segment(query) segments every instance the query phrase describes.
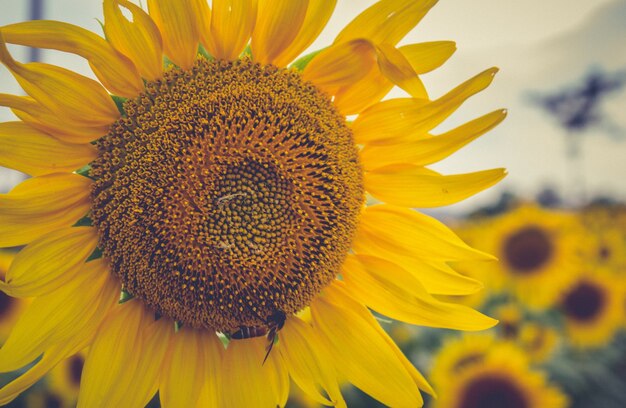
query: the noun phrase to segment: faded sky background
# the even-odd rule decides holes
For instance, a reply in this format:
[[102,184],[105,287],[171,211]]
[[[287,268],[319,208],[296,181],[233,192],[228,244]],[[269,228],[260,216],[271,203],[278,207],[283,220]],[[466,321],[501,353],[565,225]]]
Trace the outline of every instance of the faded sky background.
[[[552,186],[565,195],[568,184],[564,132],[548,115],[528,102],[531,92],[547,93],[560,90],[580,80],[594,68],[611,72],[626,68],[626,0],[441,0],[404,42],[451,40],[457,41],[458,51],[442,68],[423,77],[432,98],[437,97],[489,66],[498,66],[501,70],[490,88],[474,97],[441,127],[443,131],[498,108],[507,108],[510,115],[502,125],[434,168],[447,174],[474,171],[494,167],[508,167],[509,175],[500,185],[444,211],[464,211],[493,201],[505,190],[530,197],[546,186]],[[606,99],[605,110],[612,114],[611,119],[622,127],[621,141],[598,131],[588,133],[583,146],[584,158],[583,165],[589,195],[604,195],[626,200],[626,89]],[[97,18],[101,18],[101,0],[45,0],[45,18],[70,22],[101,33]],[[347,22],[375,0],[339,0],[336,11],[328,27],[312,48],[326,46]],[[27,18],[28,0],[0,0],[0,25],[21,21]],[[89,74],[88,66],[81,59],[63,53],[43,51],[44,61]],[[19,89],[5,68],[0,67],[0,93],[20,93]],[[0,190],[5,191],[20,178],[14,172],[2,172],[0,176]],[[10,47],[16,58],[24,60],[27,54],[18,47]],[[13,117],[6,108],[0,108],[0,121],[9,120]]]

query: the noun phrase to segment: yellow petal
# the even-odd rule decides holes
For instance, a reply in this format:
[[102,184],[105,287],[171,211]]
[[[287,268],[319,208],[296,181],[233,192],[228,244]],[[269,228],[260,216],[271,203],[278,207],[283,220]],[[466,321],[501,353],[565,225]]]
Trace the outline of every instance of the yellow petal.
[[347,115],[359,114],[367,108],[383,99],[391,90],[394,85],[380,70],[377,64],[361,79],[354,83],[341,88],[336,92],[335,96],[334,103],[342,114]]
[[150,15],[160,30],[163,40],[164,51],[171,61],[183,69],[188,70],[194,65],[197,53],[199,40],[198,23],[197,18],[194,14],[194,9],[191,5],[191,0],[181,0],[177,1],[165,0],[148,0],[147,2]]
[[468,246],[452,231],[442,223],[430,217],[413,210],[389,205],[374,205],[366,208],[362,213],[360,226],[355,239],[362,240],[361,244],[373,247],[379,247],[406,256],[415,256],[427,261],[491,260],[496,259],[491,256]]
[[7,43],[16,44],[32,47],[53,49],[80,55],[88,61],[97,77],[106,88],[117,95],[129,98],[137,96],[144,88],[140,76],[132,62],[122,55],[116,52],[114,48],[105,40],[93,33],[83,28],[62,22],[41,20],[34,20],[1,27],[2,34]]
[[161,405],[165,407],[191,407],[196,406],[202,390],[206,374],[205,368],[206,364],[204,352],[204,348],[210,337],[216,337],[213,333],[209,333],[204,330],[197,330],[189,328],[184,328],[172,336],[171,348],[163,369],[163,373],[161,377],[160,394]]
[[86,165],[97,157],[97,151],[94,146],[87,144],[69,144],[59,141],[44,133],[22,122],[5,122],[0,124],[0,165],[20,171],[33,176],[43,175],[58,172],[70,172]]
[[31,362],[48,349],[60,343],[89,338],[94,334],[102,319],[116,299],[116,294],[112,290],[115,282],[107,268],[94,261],[90,268],[83,268],[82,273],[52,293],[34,299],[9,336],[0,351],[0,373],[18,369]]
[[302,74],[304,80],[313,82],[317,86],[331,95],[335,93],[340,87],[348,85],[357,81],[365,76],[376,62],[375,50],[370,42],[363,40],[355,40],[348,42],[332,46],[322,51],[307,65]]
[[428,293],[440,295],[468,295],[484,289],[484,285],[480,282],[476,280],[460,274],[453,269],[446,263],[442,261],[424,260],[413,254],[398,252],[396,248],[390,247],[382,247],[379,241],[373,240],[373,236],[363,233],[359,233],[353,243],[353,250],[359,254],[369,255],[388,260],[396,264],[414,276],[424,286]]
[[193,9],[193,14],[196,16],[197,28],[200,42],[206,47],[211,41],[211,33],[210,29],[211,19],[211,10],[206,0],[191,0],[191,6]]
[[206,45],[211,55],[218,59],[222,59],[230,61],[237,59],[246,46],[254,28],[256,20],[257,10],[257,0],[213,0],[211,15],[211,42]]
[[285,66],[299,55],[318,37],[330,18],[336,6],[337,0],[309,0],[305,17],[301,27],[294,41],[279,54],[274,60],[274,64],[280,67]]
[[420,281],[411,274],[393,263],[380,258],[361,255],[349,255],[342,268],[342,274],[348,290],[357,300],[372,309],[386,316],[408,323],[425,326],[461,330],[483,330],[494,326],[498,322],[468,307],[456,304],[439,301],[426,292]]
[[0,405],[8,404],[22,393],[32,386],[63,360],[79,351],[89,344],[88,341],[80,337],[80,342],[73,341],[55,346],[46,351],[38,362],[18,377],[0,389]]
[[390,166],[370,171],[365,174],[364,182],[366,190],[374,197],[390,204],[406,207],[419,208],[435,207],[449,205],[465,199],[483,190],[492,186],[502,179],[506,174],[505,169],[494,169],[464,174],[444,176],[423,167],[407,165],[409,166]]
[[78,175],[57,173],[38,177],[26,180],[17,186],[9,193],[0,195],[0,247],[7,247],[27,244],[38,237],[48,232],[72,225],[90,210],[90,188],[92,180]]
[[[126,0],[105,0],[103,6],[105,21],[104,29],[108,40],[117,50],[133,61],[142,77],[149,81],[153,81],[162,77],[163,69],[162,56],[163,52],[162,39],[159,30],[154,22],[146,12],[134,4]],[[132,13],[132,21],[128,20],[120,9],[120,5]]]
[[428,95],[422,82],[409,62],[399,50],[388,44],[381,44],[376,47],[378,59],[378,63],[382,74],[392,82],[404,90],[415,98],[428,99]]
[[25,92],[47,109],[67,119],[73,123],[85,124],[91,126],[109,125],[119,118],[120,114],[113,100],[103,87],[98,82],[63,68],[41,63],[33,63],[23,64],[14,60],[9,53],[0,30],[0,61],[9,69]]
[[[279,350],[292,379],[309,397],[322,404],[336,406],[346,406],[341,394],[334,369],[329,363],[329,359],[316,333],[311,326],[296,317],[290,317],[286,320],[284,328],[280,332],[280,339]],[[324,390],[332,401],[330,401],[320,392],[320,388]]]
[[266,64],[273,63],[274,59],[291,44],[300,30],[307,11],[309,0],[258,0],[258,13],[255,28],[252,34],[251,45],[254,60],[262,64]]
[[357,387],[387,406],[417,407],[422,405],[422,399],[418,388],[408,372],[376,328],[377,324],[364,306],[350,299],[336,287],[340,285],[336,282],[325,290],[324,295],[317,298],[311,306],[314,325],[320,332],[320,336],[331,355],[336,367],[340,374]]
[[225,351],[222,343],[214,333],[204,332],[203,346],[204,360],[205,365],[203,369],[204,377],[204,386],[197,405],[198,408],[211,407],[215,407],[220,406],[220,400],[222,392],[222,376],[223,368],[222,364],[224,352]]
[[437,2],[437,0],[381,0],[364,11],[360,14],[342,30],[336,38],[334,43],[339,43],[358,38],[365,38],[370,40],[376,44],[381,44],[385,43],[395,45],[410,32],[426,14]]
[[492,81],[497,71],[496,67],[481,73],[462,84],[438,99],[431,102],[421,99],[412,98],[387,100],[372,106],[362,113],[354,122],[352,127],[357,143],[367,144],[372,143],[397,143],[423,137],[429,131],[441,123],[449,116],[471,96],[485,89]]
[[431,71],[443,65],[452,55],[456,50],[456,44],[451,41],[437,41],[433,42],[426,42],[406,45],[398,48],[400,51],[409,62],[417,74],[423,74]]
[[91,127],[67,122],[65,117],[60,117],[31,98],[5,94],[0,94],[0,106],[10,107],[17,117],[27,124],[41,131],[49,134],[60,140],[70,143],[79,144],[85,144],[97,139],[106,134],[110,126],[110,124]]
[[389,145],[368,145],[361,151],[360,158],[365,169],[370,170],[394,164],[408,163],[421,166],[428,165],[442,160],[493,128],[506,117],[506,110],[497,110],[458,127],[441,135],[408,142]]
[[79,271],[85,266],[86,259],[93,253],[98,241],[97,229],[90,227],[67,227],[47,234],[29,244],[17,254],[5,276],[5,282],[0,282],[0,289],[12,296],[21,297],[32,297],[46,294],[58,288],[74,278]]
[[[264,365],[263,362],[266,352],[267,339],[263,336],[244,340],[234,340],[230,342],[224,356],[223,367],[223,402],[222,406],[229,407],[275,407],[283,399],[282,390],[277,389],[277,385],[281,383],[280,378],[284,378],[286,373],[284,366],[277,364],[276,350],[272,351]],[[242,388],[242,384],[247,385]]]

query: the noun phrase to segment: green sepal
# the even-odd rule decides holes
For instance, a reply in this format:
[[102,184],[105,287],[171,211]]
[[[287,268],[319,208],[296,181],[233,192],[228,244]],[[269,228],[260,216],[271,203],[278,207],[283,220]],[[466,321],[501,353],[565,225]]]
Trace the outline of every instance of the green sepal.
[[174,329],[175,333],[177,333],[182,329],[183,325],[184,324],[178,321],[174,321]]
[[135,297],[131,293],[124,289],[122,289],[120,293],[119,301],[118,302],[119,304],[123,304],[133,299]]
[[163,56],[163,66],[164,70],[166,70],[172,68],[176,68],[177,66],[177,65],[173,63],[174,62],[167,57],[168,56]]
[[214,58],[206,49],[202,44],[199,44],[198,50],[198,54],[199,54],[206,59],[210,61],[214,60]]
[[92,254],[86,259],[86,262],[89,262],[94,260],[99,259],[102,257],[102,251],[100,248],[96,247]]
[[298,59],[290,65],[290,68],[294,68],[299,71],[303,71],[306,67],[313,59],[315,57],[321,52],[325,50],[328,47],[326,47],[310,53]]
[[127,98],[115,95],[110,95],[113,100],[118,110],[123,117],[126,117],[126,113],[123,104],[126,102]]
[[94,179],[90,176],[91,166],[92,165],[88,164],[84,166],[76,171],[75,173],[84,177],[90,178]]
[[93,224],[92,220],[89,215],[86,215],[75,223],[73,226],[74,227],[78,227],[89,226],[89,227],[93,226]]
[[219,339],[225,347],[230,343],[231,339],[230,340],[230,335],[224,333],[218,332],[217,334]]
[[252,50],[251,45],[249,42],[246,47],[240,56],[241,57],[247,57],[252,58]]

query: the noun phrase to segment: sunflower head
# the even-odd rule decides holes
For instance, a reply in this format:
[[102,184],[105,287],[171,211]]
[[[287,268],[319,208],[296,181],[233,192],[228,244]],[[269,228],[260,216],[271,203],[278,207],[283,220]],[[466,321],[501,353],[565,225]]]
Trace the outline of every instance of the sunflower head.
[[[104,38],[73,25],[50,21],[35,21],[0,27],[0,59],[29,96],[0,95],[0,105],[11,108],[19,120],[0,125],[0,164],[34,176],[0,197],[0,247],[22,247],[0,287],[8,296],[36,298],[0,351],[0,373],[24,369],[17,382],[0,389],[0,404],[9,402],[49,370],[87,347],[78,406],[145,406],[158,390],[161,406],[285,406],[291,380],[317,402],[345,407],[337,378],[345,379],[388,406],[419,406],[422,402],[420,391],[434,391],[372,316],[370,309],[405,323],[477,331],[493,326],[496,321],[468,307],[445,302],[436,296],[475,294],[481,283],[457,273],[450,264],[491,261],[493,257],[468,246],[443,224],[413,209],[455,204],[504,178],[503,168],[448,176],[427,169],[502,122],[507,112],[499,109],[439,135],[431,132],[470,97],[490,85],[498,69],[487,69],[437,98],[430,97],[419,76],[442,65],[456,49],[450,41],[397,45],[435,4],[436,0],[380,0],[355,18],[327,48],[300,57],[321,32],[331,15],[336,1],[248,0],[147,0],[147,10],[128,0],[104,0]],[[49,64],[16,62],[5,43],[55,49],[86,58],[97,80]],[[396,86],[406,93],[404,97],[382,100]],[[389,381],[381,382],[377,375],[384,370]]]

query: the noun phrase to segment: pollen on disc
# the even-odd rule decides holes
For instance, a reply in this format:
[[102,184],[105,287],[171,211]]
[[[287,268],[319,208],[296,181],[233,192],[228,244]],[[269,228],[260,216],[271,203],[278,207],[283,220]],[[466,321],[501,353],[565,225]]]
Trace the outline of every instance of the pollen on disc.
[[99,156],[92,164],[91,175],[96,179],[92,192],[92,217],[100,235],[99,245],[125,289],[159,313],[192,326],[230,332],[238,327],[264,324],[275,312],[294,313],[308,305],[315,295],[334,279],[348,251],[364,198],[362,172],[352,133],[328,97],[293,71],[255,64],[248,60],[229,62],[199,59],[191,71],[172,69],[161,80],[148,83],[144,94],[124,104],[125,114],[98,143]]

